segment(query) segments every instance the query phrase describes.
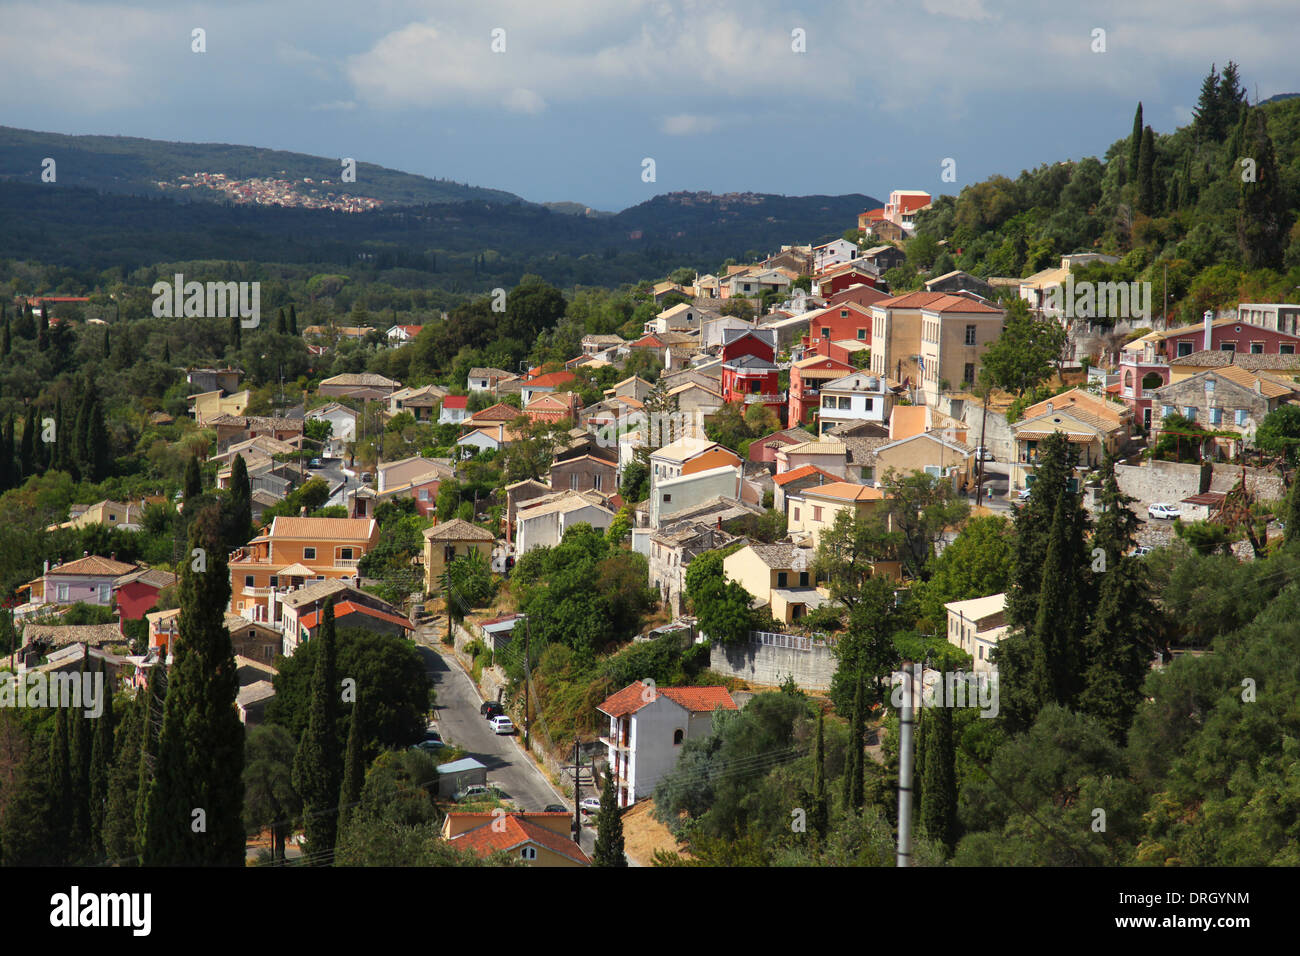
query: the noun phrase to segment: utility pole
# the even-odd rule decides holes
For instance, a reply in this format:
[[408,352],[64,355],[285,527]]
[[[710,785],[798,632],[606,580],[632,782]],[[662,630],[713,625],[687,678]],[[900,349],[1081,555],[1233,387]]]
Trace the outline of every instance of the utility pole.
[[531,630],[526,618],[525,621],[525,650],[524,654],[525,674],[524,729],[524,742],[526,751],[530,749],[530,721],[529,717],[530,707],[530,686],[531,682],[530,661],[530,644]]
[[911,827],[913,794],[912,787],[913,763],[913,717],[912,700],[913,694],[912,675],[904,670],[903,702],[900,711],[900,732],[897,867],[910,867],[912,838]]
[[580,802],[581,798],[581,758],[580,741],[575,738],[574,749],[574,764],[572,768],[574,776],[574,815],[571,830],[572,839],[575,843],[579,842],[581,831]]
[[982,387],[983,410],[982,416],[980,450],[977,470],[976,508],[980,507],[982,499],[982,488],[984,473],[984,458],[987,454],[986,437],[987,414],[989,391],[989,386],[986,382]]

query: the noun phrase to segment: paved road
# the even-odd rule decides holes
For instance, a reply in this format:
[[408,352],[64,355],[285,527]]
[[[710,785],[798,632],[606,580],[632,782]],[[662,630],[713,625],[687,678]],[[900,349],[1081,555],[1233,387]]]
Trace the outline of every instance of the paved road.
[[[459,747],[487,767],[487,780],[501,788],[503,798],[523,810],[539,811],[549,804],[561,804],[571,808],[572,800],[559,792],[522,748],[522,731],[513,736],[496,735],[478,712],[483,699],[469,676],[451,654],[433,643],[438,639],[433,625],[427,625],[417,635],[417,649],[423,658],[437,693],[436,722],[444,740]],[[584,825],[580,841],[583,850],[590,855],[594,852],[594,817],[590,826]]]

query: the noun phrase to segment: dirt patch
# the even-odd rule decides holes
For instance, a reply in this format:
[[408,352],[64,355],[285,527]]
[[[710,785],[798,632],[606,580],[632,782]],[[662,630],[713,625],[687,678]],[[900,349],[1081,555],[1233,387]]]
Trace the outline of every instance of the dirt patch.
[[660,849],[681,854],[685,858],[690,858],[689,853],[685,852],[667,828],[653,817],[653,802],[650,798],[637,801],[623,816],[625,852],[630,859],[640,866],[652,866],[654,852]]

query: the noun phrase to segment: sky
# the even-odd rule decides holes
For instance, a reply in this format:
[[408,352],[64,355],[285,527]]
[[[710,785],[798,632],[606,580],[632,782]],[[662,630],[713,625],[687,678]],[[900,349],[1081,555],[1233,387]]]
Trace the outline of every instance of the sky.
[[[755,0],[488,0],[419,3],[396,0],[226,0],[220,3],[0,0],[0,124],[59,133],[125,135],[176,141],[230,143],[357,159],[414,173],[507,190],[535,202],[574,201],[612,212],[677,189],[795,195],[863,193],[882,199],[895,187],[951,193],[996,173],[1012,176],[1039,164],[1099,154],[1130,130],[1137,100],[1157,134],[1187,123],[1210,64],[1236,60],[1252,100],[1300,90],[1293,40],[1300,32],[1300,4],[1293,0],[1082,0],[1076,4],[1031,0],[865,0],[820,3]],[[194,52],[194,30],[202,30],[206,52]],[[653,159],[654,181],[647,181],[645,159]]]

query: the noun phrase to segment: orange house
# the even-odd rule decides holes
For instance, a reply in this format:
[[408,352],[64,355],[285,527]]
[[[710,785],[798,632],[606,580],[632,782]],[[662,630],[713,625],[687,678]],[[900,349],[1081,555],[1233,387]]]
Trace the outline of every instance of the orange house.
[[322,518],[277,516],[268,528],[231,555],[229,565],[231,576],[231,610],[251,620],[275,624],[280,618],[278,596],[314,581],[356,579],[359,559],[379,542],[379,527],[372,518]]

